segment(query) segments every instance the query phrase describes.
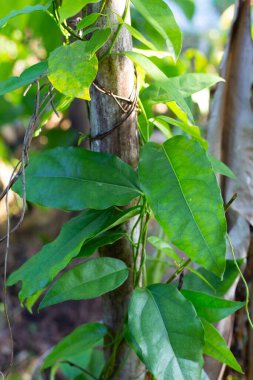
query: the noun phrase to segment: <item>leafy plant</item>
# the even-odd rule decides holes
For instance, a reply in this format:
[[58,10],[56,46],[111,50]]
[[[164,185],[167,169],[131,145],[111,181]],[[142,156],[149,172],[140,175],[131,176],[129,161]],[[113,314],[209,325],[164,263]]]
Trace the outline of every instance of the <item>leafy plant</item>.
[[[127,0],[124,15],[118,15],[119,22],[115,34],[109,21],[105,28],[99,26],[100,17],[107,20],[106,1],[101,1],[100,11],[85,16],[74,31],[66,20],[94,1],[76,1],[63,0],[59,6],[59,1],[50,1],[42,6],[27,7],[11,13],[0,21],[2,27],[15,16],[34,11],[47,12],[54,20],[66,41],[49,54],[48,59],[29,68],[18,77],[12,77],[0,83],[0,93],[4,94],[42,79],[50,82],[54,91],[70,98],[90,99],[90,87],[96,77],[100,62],[113,53],[111,48],[100,59],[97,53],[110,38],[112,47],[124,25],[136,40],[150,48],[143,51],[123,51],[119,53],[132,60],[143,79],[139,99],[139,129],[142,145],[139,166],[137,171],[114,155],[74,147],[58,148],[33,154],[26,170],[13,187],[22,197],[25,182],[25,194],[28,201],[42,206],[82,212],[64,225],[58,237],[9,276],[8,286],[21,282],[20,300],[30,310],[42,295],[40,309],[63,301],[96,298],[121,286],[127,280],[130,270],[123,261],[115,258],[88,258],[99,248],[123,238],[130,241],[135,265],[132,278],[135,288],[130,301],[128,312],[116,339],[111,339],[107,326],[95,323],[82,325],[60,342],[44,360],[42,369],[51,367],[53,375],[64,364],[70,363],[80,369],[78,354],[91,355],[91,349],[109,339],[114,353],[125,339],[156,380],[201,380],[204,354],[209,355],[238,371],[242,370],[223,339],[212,324],[242,308],[245,304],[222,299],[238,272],[230,270],[232,264],[226,260],[226,222],[224,206],[216,176],[217,172],[233,177],[233,173],[224,164],[208,154],[208,144],[195,124],[188,99],[193,94],[222,80],[216,76],[205,74],[186,74],[170,78],[162,69],[162,64],[146,56],[156,54],[177,59],[182,45],[182,34],[170,9],[164,1],[151,0],[147,1],[132,0],[133,10],[159,34],[163,49],[153,33],[142,34],[125,21],[130,4]],[[158,250],[151,259],[159,261],[165,258],[165,267],[160,284],[148,283],[146,246],[148,225],[152,215],[162,228],[164,241],[158,235],[149,240]],[[166,136],[163,144],[149,142],[155,126]],[[153,105],[164,103],[175,115],[156,115]],[[104,364],[100,379],[110,379],[113,357]],[[129,235],[122,225],[134,217],[138,219]],[[187,15],[191,17],[194,10],[193,3],[188,1],[189,9],[184,2],[180,2]],[[68,265],[77,257],[86,260],[69,269]],[[177,279],[188,267],[184,282],[177,287]],[[173,134],[174,125],[180,129],[179,136]],[[139,239],[133,240],[139,223]],[[169,268],[170,279],[164,279]],[[137,206],[128,207],[133,200]],[[89,369],[81,368],[87,376]],[[70,37],[76,40],[70,44]],[[85,37],[92,33],[90,40]],[[143,283],[139,288],[140,277]]]

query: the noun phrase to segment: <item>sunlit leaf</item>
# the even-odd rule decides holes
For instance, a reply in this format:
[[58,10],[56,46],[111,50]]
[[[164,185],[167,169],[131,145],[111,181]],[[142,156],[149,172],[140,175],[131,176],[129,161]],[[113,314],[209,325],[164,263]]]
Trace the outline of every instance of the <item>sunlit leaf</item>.
[[96,3],[100,1],[101,0],[63,0],[62,3],[61,7],[59,9],[60,20],[62,21],[73,16],[74,16],[83,8],[88,4],[91,3]]
[[46,2],[48,3],[44,5],[45,6],[41,5],[27,6],[23,8],[18,10],[14,10],[4,17],[0,19],[0,28],[4,27],[8,22],[11,19],[17,16],[31,13],[37,11],[47,11],[50,5],[50,2]]

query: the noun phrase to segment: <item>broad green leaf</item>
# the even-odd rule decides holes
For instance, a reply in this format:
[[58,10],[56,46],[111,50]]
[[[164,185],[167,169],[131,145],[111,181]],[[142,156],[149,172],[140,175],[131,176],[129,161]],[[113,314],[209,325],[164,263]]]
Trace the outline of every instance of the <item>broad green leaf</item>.
[[48,62],[49,72],[48,78],[55,88],[60,92],[70,97],[74,97],[83,99],[90,100],[89,88],[96,76],[98,68],[98,62],[96,56],[94,55],[94,48],[92,45],[94,41],[92,38],[92,41],[81,42],[83,41],[77,41],[69,45],[62,46],[54,50],[49,56]]
[[14,10],[4,17],[0,19],[0,28],[4,27],[8,22],[11,19],[17,16],[31,13],[37,11],[47,11],[47,10],[49,7],[50,3],[48,2],[45,6],[41,5],[27,6],[23,8],[18,10]]
[[225,176],[229,177],[233,179],[236,179],[236,177],[232,170],[225,164],[221,161],[219,160],[215,157],[209,154],[208,153],[208,158],[210,161],[212,165],[213,169],[216,173],[221,174]]
[[123,261],[113,258],[103,257],[93,259],[81,264],[77,265],[65,273],[58,279],[54,283],[49,289],[39,306],[40,309],[69,300],[79,300],[96,298],[117,288],[125,282],[128,276],[129,271],[126,265]]
[[185,74],[180,76],[171,78],[167,78],[166,80],[160,80],[146,88],[142,93],[142,97],[143,101],[147,101],[152,98],[152,104],[161,103],[165,103],[170,102],[177,99],[173,98],[175,91],[179,93],[183,98],[188,97],[197,92],[203,89],[211,86],[224,79],[214,75],[204,74]]
[[[67,210],[81,210],[85,208],[104,209],[116,205],[120,206],[128,204],[134,198],[141,195],[137,176],[133,169],[117,157],[106,153],[91,152],[82,148],[58,148],[42,152],[31,158],[28,168],[26,170],[26,190],[27,200],[46,207],[61,208]],[[22,193],[21,179],[14,185],[14,190],[20,194]]]
[[162,121],[175,126],[179,128],[199,142],[206,150],[208,147],[208,143],[201,135],[200,130],[198,126],[192,125],[188,123],[184,123],[167,116],[158,116],[160,117],[156,117],[154,120],[159,122]]
[[207,279],[197,270],[192,267],[193,266],[188,265],[187,268],[189,271],[195,274],[195,276],[199,277],[203,282],[215,292],[215,289]]
[[22,286],[20,293],[21,302],[24,303],[27,299],[46,287],[55,277],[58,273],[66,267],[70,262],[74,258],[78,255],[84,243],[105,231],[119,225],[138,213],[141,210],[137,207],[125,211],[119,212],[113,209],[103,211],[87,210],[63,225],[62,229],[58,237],[52,242],[46,245],[35,255],[25,263],[17,270],[11,274],[8,280],[8,286],[14,285],[21,280]]
[[83,246],[78,256],[78,258],[91,256],[95,251],[101,247],[115,243],[117,241],[123,237],[127,236],[126,232],[122,231],[119,231],[109,230],[93,238],[83,245]]
[[207,294],[199,292],[188,290],[181,290],[183,296],[189,300],[193,305],[199,317],[203,318],[209,322],[214,323],[219,321],[223,319],[232,314],[244,306],[245,304],[244,302],[240,302],[232,301],[220,298]]
[[166,242],[160,238],[156,236],[151,236],[148,238],[148,242],[154,246],[158,250],[164,253],[173,260],[177,262],[180,262],[181,260],[178,256],[175,251],[170,244]]
[[[235,280],[238,276],[238,271],[233,260],[226,260],[226,267],[224,275],[222,280],[218,277],[212,273],[203,268],[197,268],[198,273],[202,275],[212,286],[215,289],[213,290],[208,286],[198,277],[197,277],[192,273],[188,273],[184,276],[183,289],[193,290],[210,294],[220,297],[223,297],[233,284]],[[237,260],[239,266],[242,264],[243,260]]]
[[[221,195],[212,167],[207,157],[206,152],[196,141],[190,140],[183,136],[177,136],[170,139],[163,144],[149,143],[144,146],[141,155],[139,172],[142,189],[146,196],[157,220],[169,237],[170,242],[182,250],[195,262],[221,277],[225,269],[225,260],[226,244],[225,240],[226,230],[226,223]],[[157,173],[159,173],[159,181],[157,181]]]
[[88,40],[87,45],[87,51],[90,53],[88,54],[94,55],[104,44],[108,39],[111,33],[111,29],[109,28],[98,28],[100,29],[96,29],[92,35],[92,37]]
[[204,339],[202,326],[191,303],[184,298],[177,289],[169,285],[157,284],[152,285],[145,289],[136,289],[130,302],[128,317],[128,321],[130,336],[132,343],[141,359],[145,364],[149,370],[157,379],[162,380],[174,379],[181,380],[195,380],[200,378],[203,363],[202,354]]
[[230,367],[239,372],[239,373],[243,373],[242,369],[231,351],[227,345],[226,341],[224,339],[216,329],[209,323],[203,319],[201,321],[204,328],[205,338],[205,343],[203,353],[214,358],[219,361],[226,364]]
[[167,4],[162,0],[145,0],[145,3],[141,0],[131,0],[135,7],[138,11],[154,28],[163,38],[165,41],[168,49],[171,50],[172,47],[175,54],[175,58],[177,58],[181,50],[182,44],[182,34],[180,29],[176,21],[172,12]]
[[156,47],[153,44],[153,43],[146,39],[145,36],[136,29],[130,25],[126,23],[123,23],[124,25],[131,34],[133,38],[134,38],[139,41],[153,51],[156,51]]
[[77,30],[84,29],[91,25],[95,23],[100,16],[102,14],[98,13],[95,13],[95,12],[85,17],[80,21],[78,23],[76,27]]
[[47,61],[43,61],[38,63],[23,71],[23,73],[18,77],[11,77],[6,80],[2,82],[0,82],[0,95],[3,95],[7,93],[15,90],[21,87],[26,86],[32,83],[38,78],[43,75],[47,73],[48,66]]
[[83,8],[88,4],[91,3],[96,3],[100,1],[101,0],[63,0],[62,3],[61,7],[59,9],[60,20],[62,21],[73,16],[74,16]]
[[105,325],[98,323],[89,323],[81,325],[77,328],[71,333],[64,338],[58,343],[44,360],[42,368],[45,369],[53,366],[56,362],[65,360],[69,360],[84,351],[88,350],[98,344],[104,337],[108,332],[107,328]]

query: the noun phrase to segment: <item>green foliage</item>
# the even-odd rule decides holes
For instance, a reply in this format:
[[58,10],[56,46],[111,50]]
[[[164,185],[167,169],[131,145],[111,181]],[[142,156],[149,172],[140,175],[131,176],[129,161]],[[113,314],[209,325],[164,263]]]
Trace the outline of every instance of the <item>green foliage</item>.
[[160,380],[175,379],[182,380],[195,379],[199,379],[203,363],[202,356],[202,351],[204,340],[203,328],[199,319],[191,303],[186,300],[174,286],[158,284],[142,289],[136,289],[132,298],[129,308],[128,322],[130,334],[134,346],[138,354],[155,377]]
[[203,353],[214,358],[221,362],[226,364],[238,372],[243,373],[242,369],[232,353],[228,347],[226,342],[224,338],[220,334],[212,325],[203,319],[202,320],[202,324],[204,328],[205,336],[205,341]]
[[[61,208],[67,210],[81,210],[85,208],[104,209],[115,205],[120,206],[127,204],[133,199],[141,194],[136,173],[125,163],[118,158],[108,154],[91,152],[80,148],[74,148],[58,148],[38,154],[32,158],[26,173],[27,200],[48,207]],[[15,186],[15,191],[22,195],[22,185],[20,180]],[[47,188],[46,192],[42,189]]]
[[[226,245],[225,240],[226,224],[221,196],[212,168],[205,151],[198,143],[183,136],[178,136],[170,139],[161,146],[154,143],[149,143],[144,146],[141,156],[139,172],[142,189],[145,193],[156,218],[167,234],[171,242],[186,253],[195,262],[218,275],[222,276],[225,269],[225,257]],[[157,182],[157,173],[161,179]],[[204,222],[208,217],[208,223]]]
[[[0,95],[5,95],[0,110],[7,118],[6,123],[22,114],[32,113],[33,93],[28,95],[26,108],[17,108],[22,94],[13,91],[43,78],[43,82],[54,87],[54,106],[60,113],[67,110],[73,98],[90,99],[90,88],[97,74],[100,61],[97,54],[111,36],[113,45],[122,27],[126,28],[137,43],[137,50],[117,53],[132,60],[137,70],[140,114],[138,119],[142,145],[138,172],[115,156],[107,153],[96,153],[80,148],[68,147],[72,142],[71,129],[64,136],[56,130],[47,131],[48,147],[63,145],[56,149],[41,151],[32,156],[25,173],[26,197],[28,201],[43,206],[83,212],[64,224],[57,238],[45,246],[7,279],[9,287],[21,281],[20,300],[30,311],[46,289],[40,308],[69,300],[78,300],[98,297],[121,286],[131,273],[135,289],[131,299],[127,317],[122,322],[122,329],[111,343],[114,356],[122,340],[127,337],[129,344],[157,380],[198,380],[206,378],[203,369],[203,354],[207,354],[241,372],[241,368],[223,339],[211,324],[224,318],[241,308],[245,303],[229,301],[223,298],[239,274],[234,262],[225,259],[226,222],[223,203],[215,173],[236,178],[227,166],[208,153],[208,144],[194,118],[196,113],[190,96],[223,80],[216,75],[203,73],[208,71],[206,57],[190,48],[184,54],[182,61],[177,61],[182,45],[182,34],[168,5],[162,0],[132,0],[133,27],[124,15],[117,15],[119,29],[115,33],[108,16],[104,0],[96,13],[82,12],[85,16],[73,29],[66,20],[79,12],[90,3],[98,3],[100,0],[80,0],[44,1],[32,6],[22,3],[23,9],[14,12],[12,0],[9,5],[4,4],[4,12],[12,11],[0,20],[0,28],[8,24],[3,30],[5,43],[13,42],[15,34],[15,16],[28,15],[23,23],[29,22],[31,37],[35,42],[40,36],[45,49],[40,62],[30,67],[17,78],[14,68],[20,58],[25,59],[30,53],[29,47],[24,52],[21,41],[15,40],[15,49],[20,52],[13,59],[11,54],[0,49],[0,59],[4,62],[0,75]],[[96,378],[100,376],[103,364],[106,368],[111,362],[90,365],[97,357],[95,348],[109,332],[107,326],[95,323],[80,326],[55,346],[43,363],[42,369],[51,368],[51,379],[59,370],[70,379],[86,380],[85,370]],[[124,262],[114,258],[88,258],[99,248],[117,242],[120,238],[128,239],[133,251],[134,268],[128,268]],[[147,238],[148,226],[152,213],[161,227],[160,235]],[[195,9],[193,0],[176,1],[188,18],[192,18]],[[157,127],[165,137],[167,141],[160,145],[149,141]],[[37,125],[37,135],[53,113],[47,107]],[[123,224],[138,216],[131,233],[127,233]],[[176,288],[177,278],[187,267],[181,291]],[[22,196],[22,182],[19,178],[13,189]],[[157,250],[149,256],[146,251],[147,240]],[[152,273],[146,275],[147,257],[152,263],[149,269]],[[2,156],[7,160],[10,153],[1,147]],[[139,239],[135,241],[137,221],[140,226]],[[156,111],[161,102],[168,112]],[[139,278],[143,278],[143,288],[136,287]],[[114,53],[109,48],[101,59]],[[53,35],[46,35],[47,22]],[[37,63],[39,54],[36,50],[33,54]],[[191,73],[193,60],[197,73]],[[137,206],[129,207],[132,201],[139,202]],[[170,273],[166,284],[160,282]],[[78,368],[73,368],[65,361],[74,363]],[[140,257],[140,269],[135,268]],[[45,23],[42,30],[37,26]],[[159,284],[149,285],[158,280]],[[80,263],[83,258],[89,259]]]
[[125,264],[125,263],[117,259],[104,257],[106,258],[97,258],[76,266],[65,273],[57,280],[55,282],[46,294],[40,305],[40,309],[68,300],[76,300],[96,298],[104,294],[117,288],[124,283],[128,276],[128,269]]
[[72,357],[74,357],[81,352],[86,351],[98,344],[108,332],[107,328],[105,325],[98,323],[89,323],[81,325],[77,328],[70,334],[63,339],[57,344],[46,358],[43,363],[43,368],[48,368],[54,365],[58,361],[62,361],[67,360],[71,361]]

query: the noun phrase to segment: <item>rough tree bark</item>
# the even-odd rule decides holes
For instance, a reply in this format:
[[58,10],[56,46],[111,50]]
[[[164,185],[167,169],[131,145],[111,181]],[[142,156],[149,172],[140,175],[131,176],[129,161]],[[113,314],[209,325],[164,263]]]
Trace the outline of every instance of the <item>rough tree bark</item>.
[[[127,98],[136,91],[136,81],[134,67],[133,63],[126,57],[113,54],[124,51],[128,51],[132,49],[132,37],[123,26],[118,36],[111,53],[100,63],[97,77],[95,83],[117,95]],[[103,248],[100,252],[101,255],[106,256],[116,257],[124,261],[130,269],[129,279],[118,289],[103,297],[103,317],[104,321],[111,329],[114,337],[121,328],[127,314],[128,304],[133,291],[133,253],[129,240],[124,238],[113,245]],[[130,116],[117,128],[105,138],[92,141],[91,145],[91,149],[95,151],[109,152],[115,154],[135,168],[137,167],[139,154],[139,145],[137,129],[137,117],[135,109]],[[90,114],[91,136],[95,136],[108,131],[124,117],[124,113],[112,96],[102,93],[94,87],[91,91]],[[117,351],[115,361],[113,365],[112,373],[106,378],[123,380],[144,379],[144,369],[136,357],[130,350],[126,342],[123,341]],[[117,14],[123,16],[127,2],[126,0],[108,0],[103,13],[107,13],[113,26],[113,31],[112,36],[105,46],[98,52],[100,57],[104,55],[111,46],[118,29],[118,21]],[[89,5],[89,12],[99,12],[102,3]],[[100,17],[98,26],[102,26],[108,22],[106,17]],[[110,346],[105,353],[107,359],[112,355]],[[123,227],[129,232],[133,224],[129,223]],[[127,17],[127,22],[131,21],[129,11]]]

